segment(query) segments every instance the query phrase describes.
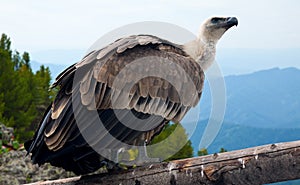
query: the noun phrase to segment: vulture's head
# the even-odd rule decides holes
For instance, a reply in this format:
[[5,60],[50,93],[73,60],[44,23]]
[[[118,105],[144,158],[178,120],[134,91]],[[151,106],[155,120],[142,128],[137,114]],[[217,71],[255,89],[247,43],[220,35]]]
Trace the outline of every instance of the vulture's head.
[[202,41],[207,42],[212,42],[216,43],[228,29],[234,26],[236,26],[238,25],[238,21],[236,17],[213,17],[208,19],[201,25],[200,30],[199,37]]

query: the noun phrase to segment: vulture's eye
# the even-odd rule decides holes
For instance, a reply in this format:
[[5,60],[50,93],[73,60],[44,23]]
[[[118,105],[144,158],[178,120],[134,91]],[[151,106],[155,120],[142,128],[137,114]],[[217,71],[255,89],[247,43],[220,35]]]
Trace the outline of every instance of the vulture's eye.
[[223,20],[223,18],[219,18],[215,17],[217,18],[212,18],[211,21],[211,23],[215,24]]

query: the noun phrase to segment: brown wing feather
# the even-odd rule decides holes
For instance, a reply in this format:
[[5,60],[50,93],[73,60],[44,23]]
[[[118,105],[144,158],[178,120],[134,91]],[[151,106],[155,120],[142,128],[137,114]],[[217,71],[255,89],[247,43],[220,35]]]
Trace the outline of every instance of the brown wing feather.
[[[180,121],[189,109],[197,104],[201,95],[204,76],[203,72],[198,64],[184,53],[179,46],[155,37],[147,35],[133,36],[118,40],[99,51],[92,52],[79,63],[75,64],[76,70],[66,70],[75,74],[80,68],[88,68],[84,72],[80,82],[81,103],[91,109],[133,109],[139,112],[161,116],[167,120]],[[167,77],[169,79],[174,79],[179,82],[183,80],[183,83],[179,83],[177,91],[171,83],[164,79],[150,76],[142,79],[134,83],[135,79],[141,77],[147,69],[138,69],[139,65],[135,66],[129,67],[124,75],[118,79],[120,84],[126,84],[124,88],[119,88],[113,85],[117,76],[127,66],[143,57],[149,57],[144,62],[150,63],[158,59],[162,62],[168,62],[171,70]],[[58,105],[63,104],[57,107],[53,106],[53,114],[52,118],[58,118],[64,109],[66,104],[63,100],[53,104]],[[186,86],[188,79],[183,76],[190,78],[195,86],[197,91],[196,93],[190,93],[191,87]],[[57,81],[67,81],[63,79],[72,75],[65,72]],[[148,65],[150,70],[156,70],[157,66]],[[181,67],[186,75],[181,74],[177,67]],[[117,103],[112,104],[111,98]],[[125,89],[130,85],[131,89]],[[159,74],[165,71],[158,71]],[[186,94],[180,97],[179,94]],[[63,83],[56,82],[58,85]],[[56,129],[54,126],[51,130]]]
[[[143,98],[155,100],[155,98],[162,99],[167,103],[167,99],[170,99],[169,103],[178,103],[185,107],[190,107],[195,106],[198,102],[202,91],[203,73],[199,66],[191,58],[149,47],[145,46],[146,47],[139,47],[129,50],[128,49],[124,55],[116,54],[112,56],[103,64],[96,65],[93,72],[94,78],[100,83],[106,84],[110,91],[106,98],[111,99],[111,94],[112,92],[114,98],[126,101],[125,103],[115,104],[115,108],[135,109],[137,111],[147,110],[147,106],[152,103],[151,101],[144,104],[137,104],[138,100]],[[171,83],[164,79],[157,77],[147,77],[140,80],[136,83],[134,80],[145,73],[147,69],[143,70],[137,69],[133,67],[126,68],[127,74],[125,78],[122,76],[115,81],[117,75],[127,66],[139,59],[148,56],[153,56],[157,59],[166,60],[176,63],[172,68],[173,72],[167,75],[167,78],[182,83],[178,83],[177,91]],[[107,103],[108,107],[102,106],[98,103],[97,107],[101,109],[112,108],[109,102]],[[183,71],[188,75],[179,74],[177,67],[182,67]],[[150,112],[165,117],[164,110],[161,112]],[[114,81],[117,84],[127,84],[119,88],[113,85]],[[196,92],[191,91],[193,88],[187,84],[196,86]],[[153,60],[149,57],[142,62],[150,62]],[[108,74],[104,76],[99,72],[104,70]],[[82,95],[83,100],[89,97]],[[192,83],[187,83],[189,79],[193,81]],[[171,116],[166,119],[173,120]],[[103,66],[102,70],[99,69],[99,66]],[[116,95],[121,96],[121,98],[115,97]],[[189,63],[191,65],[185,65],[185,63]],[[125,91],[129,91],[126,93],[120,93]],[[126,89],[129,85],[130,89]],[[184,76],[188,77],[183,79]],[[84,89],[84,86],[80,87]],[[94,94],[94,91],[90,92]],[[144,113],[150,113],[149,111]],[[179,121],[178,119],[173,121]],[[151,70],[156,70],[154,69],[148,69]],[[184,96],[179,96],[180,94]],[[141,64],[142,68],[143,64]]]

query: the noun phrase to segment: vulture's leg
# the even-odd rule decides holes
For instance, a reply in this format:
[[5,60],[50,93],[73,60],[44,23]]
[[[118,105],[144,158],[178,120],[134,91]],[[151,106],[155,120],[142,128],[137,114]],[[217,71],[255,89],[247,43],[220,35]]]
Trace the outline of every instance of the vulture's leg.
[[112,149],[111,152],[111,160],[108,161],[106,166],[107,166],[108,173],[109,172],[115,172],[120,171],[125,169],[127,168],[125,168],[119,164],[119,154],[124,151],[124,148],[119,148],[121,149]]
[[138,155],[134,160],[130,161],[121,161],[121,164],[123,164],[127,166],[127,168],[133,168],[135,166],[141,166],[149,164],[161,162],[161,159],[159,158],[150,158],[147,153],[146,146],[146,142],[143,141],[143,145],[137,147],[138,151]]
[[145,140],[143,143],[143,147],[138,147],[138,155],[136,160],[135,161],[136,165],[139,166],[144,165],[142,164],[152,163],[156,163],[161,162],[161,159],[159,158],[152,158],[148,157],[147,150],[146,151],[146,146],[147,142]]
[[116,163],[119,163],[119,154],[124,151],[124,148],[119,148],[121,149],[112,149],[111,152],[111,160]]

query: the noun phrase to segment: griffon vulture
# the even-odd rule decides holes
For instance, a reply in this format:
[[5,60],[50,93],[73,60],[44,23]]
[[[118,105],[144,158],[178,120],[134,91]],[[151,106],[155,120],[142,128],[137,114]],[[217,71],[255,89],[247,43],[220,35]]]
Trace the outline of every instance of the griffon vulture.
[[[95,146],[107,147],[118,150],[121,146],[116,140],[131,146],[140,146],[148,143],[156,134],[160,133],[165,124],[170,121],[179,122],[191,107],[196,106],[200,99],[204,80],[204,71],[211,65],[215,58],[217,42],[228,29],[239,23],[235,17],[213,17],[205,21],[200,28],[200,32],[196,40],[180,45],[171,42],[151,35],[135,35],[119,39],[107,46],[99,50],[93,51],[87,55],[79,62],[66,69],[57,77],[52,87],[60,87],[56,97],[47,110],[32,140],[25,143],[25,147],[33,162],[40,165],[48,162],[52,165],[60,167],[78,174],[86,174],[96,170],[107,163],[108,159],[95,151]],[[86,129],[92,128],[100,119],[103,127],[88,133],[91,140],[87,141],[82,133]],[[134,124],[142,124],[141,129],[133,129]],[[139,151],[139,159],[143,159],[144,152]],[[192,83],[194,89],[188,84],[189,79]],[[124,124],[123,120],[130,123]],[[151,70],[157,71],[151,74]],[[131,65],[137,61],[136,65]],[[93,116],[96,112],[97,116]]]

